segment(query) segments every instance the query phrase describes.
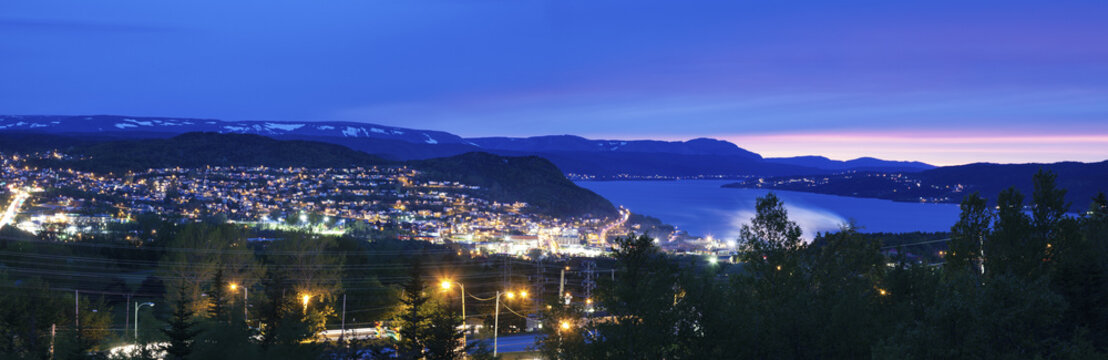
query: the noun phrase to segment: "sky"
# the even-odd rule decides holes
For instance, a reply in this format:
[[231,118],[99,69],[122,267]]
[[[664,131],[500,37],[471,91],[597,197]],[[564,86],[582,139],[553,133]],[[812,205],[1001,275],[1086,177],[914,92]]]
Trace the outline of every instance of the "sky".
[[824,155],[838,160],[866,156],[933,163],[1093,161],[1108,160],[1108,6],[1108,1],[744,1],[467,0],[433,1],[354,0],[294,1],[7,0],[0,2],[0,114],[99,114],[213,118],[231,120],[354,121],[451,132],[467,137],[572,134],[593,138],[682,140],[700,137],[721,138],[766,156]]

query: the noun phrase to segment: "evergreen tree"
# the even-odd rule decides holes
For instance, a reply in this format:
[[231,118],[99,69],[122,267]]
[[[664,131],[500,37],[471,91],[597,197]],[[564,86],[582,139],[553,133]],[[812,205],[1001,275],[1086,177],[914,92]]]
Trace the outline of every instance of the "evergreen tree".
[[425,291],[425,284],[422,278],[421,264],[417,260],[411,268],[410,276],[403,288],[403,293],[400,302],[403,309],[397,320],[400,339],[398,346],[398,354],[405,359],[422,359],[427,344],[429,324],[430,320],[424,305],[430,300]]
[[168,338],[168,344],[165,348],[168,360],[185,360],[192,351],[193,340],[198,333],[198,331],[194,329],[193,314],[185,299],[183,286],[179,291],[181,297],[174,304],[174,311],[170,320],[168,328],[163,330],[164,335]]
[[[426,355],[428,359],[436,359],[447,360],[462,359],[470,346],[463,346],[463,329],[462,331],[463,320],[458,312],[452,311],[444,306],[437,306],[437,309],[428,309],[431,314],[428,320],[427,337],[425,342],[427,349]],[[424,306],[430,306],[435,302],[429,301]]]
[[230,305],[228,304],[227,289],[227,284],[225,280],[222,268],[215,271],[211,284],[207,293],[209,304],[207,316],[214,321],[224,323],[230,322]]

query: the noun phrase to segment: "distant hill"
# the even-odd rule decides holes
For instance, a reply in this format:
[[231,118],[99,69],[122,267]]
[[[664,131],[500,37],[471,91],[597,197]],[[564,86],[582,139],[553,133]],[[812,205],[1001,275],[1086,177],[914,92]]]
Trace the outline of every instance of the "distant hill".
[[69,147],[66,152],[88,156],[88,160],[75,160],[57,164],[91,171],[119,173],[127,171],[169,167],[240,166],[253,166],[260,165],[277,167],[290,166],[331,167],[371,166],[388,163],[385,159],[337,145],[305,141],[281,141],[257,135],[241,134],[187,133],[166,139],[154,139],[111,141]]
[[206,132],[261,135],[281,140],[306,140],[336,144],[393,160],[410,160],[452,156],[477,151],[509,156],[539,156],[549,159],[566,173],[614,178],[624,175],[639,176],[693,177],[704,175],[739,176],[764,176],[824,174],[850,169],[865,170],[904,171],[916,165],[865,158],[846,162],[824,161],[808,161],[804,158],[790,159],[767,159],[727,141],[701,138],[687,141],[625,140],[594,140],[572,135],[540,136],[524,138],[491,137],[466,139],[450,133],[352,122],[227,121],[203,119],[101,115],[83,116],[20,115],[0,116],[0,133],[38,133],[76,137],[88,141],[153,138],[167,138],[189,132]]
[[616,208],[607,200],[589,190],[580,187],[568,180],[554,164],[547,160],[536,156],[514,157],[506,157],[488,153],[474,152],[451,157],[410,161],[411,166],[422,171],[428,178],[456,181],[471,185],[481,186],[491,200],[506,202],[511,201],[523,201],[547,214],[557,216],[588,214],[603,216],[617,216]]
[[824,170],[841,171],[851,170],[856,171],[881,171],[914,172],[936,168],[932,165],[915,161],[891,161],[878,159],[870,157],[865,157],[844,161],[834,160],[821,156],[800,156],[798,157],[776,158],[765,158],[767,162],[822,169]]
[[522,152],[546,153],[553,152],[600,152],[604,153],[615,152],[647,154],[648,153],[660,153],[682,155],[702,155],[733,156],[748,160],[760,160],[762,156],[741,148],[730,142],[715,139],[699,138],[686,141],[625,140],[592,140],[577,136],[569,135],[559,135],[557,136],[540,136],[524,138],[492,137],[466,139],[470,142],[485,149]]
[[943,167],[916,172],[858,172],[819,176],[792,176],[770,177],[725,185],[725,187],[760,188],[808,192],[915,202],[923,201],[957,203],[966,195],[977,191],[993,203],[1002,190],[1014,186],[1029,199],[1033,191],[1032,177],[1040,169],[1056,172],[1058,186],[1067,190],[1066,199],[1075,206],[1070,210],[1079,211],[1087,207],[1092,196],[1100,192],[1108,192],[1108,161],[1093,163],[1065,162],[1042,164],[1002,164],[980,163]]

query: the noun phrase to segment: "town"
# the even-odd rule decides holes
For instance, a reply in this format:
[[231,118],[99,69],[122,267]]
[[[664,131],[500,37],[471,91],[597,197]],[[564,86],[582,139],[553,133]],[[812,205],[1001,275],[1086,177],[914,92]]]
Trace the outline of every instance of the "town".
[[629,223],[630,211],[621,208],[619,218],[581,217],[561,219],[528,211],[528,204],[490,201],[474,195],[480,187],[455,182],[424,179],[418,171],[404,166],[334,168],[209,166],[202,168],[161,168],[110,176],[68,169],[62,170],[31,165],[35,159],[67,159],[71,156],[55,152],[0,155],[0,184],[13,200],[0,226],[10,225],[43,238],[62,241],[77,239],[86,234],[107,232],[111,224],[126,223],[143,214],[155,214],[160,217],[184,222],[214,219],[261,229],[291,231],[310,231],[327,235],[383,234],[403,240],[421,240],[436,243],[450,242],[464,245],[477,253],[525,256],[537,250],[546,255],[598,256],[604,254],[609,247],[606,239],[640,229],[641,225]]

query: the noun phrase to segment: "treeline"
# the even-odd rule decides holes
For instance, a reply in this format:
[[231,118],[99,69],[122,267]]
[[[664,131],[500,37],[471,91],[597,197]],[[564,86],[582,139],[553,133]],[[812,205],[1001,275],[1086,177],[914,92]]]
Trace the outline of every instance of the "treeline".
[[614,255],[618,263],[616,280],[601,279],[595,308],[588,302],[554,305],[545,315],[547,326],[539,347],[546,359],[1027,359],[1039,358],[1092,359],[1108,357],[1108,199],[1102,194],[1095,197],[1089,210],[1076,217],[1070,215],[1064,191],[1056,187],[1053,173],[1036,173],[1029,214],[1024,211],[1024,198],[1013,188],[998,194],[999,207],[989,207],[983,198],[974,194],[963,200],[961,218],[952,228],[951,250],[940,267],[881,255],[879,238],[860,235],[849,229],[825,235],[808,245],[802,241],[800,228],[790,220],[781,202],[772,194],[758,200],[756,217],[741,229],[742,262],[729,268],[704,262],[694,268],[660,252],[648,236],[622,238]]
[[[110,235],[91,236],[67,242],[45,241],[7,226],[0,236],[0,359],[84,359],[109,357],[107,350],[120,345],[139,344],[114,358],[153,358],[165,350],[175,359],[330,358],[341,357],[356,358],[396,352],[397,345],[386,341],[318,341],[317,336],[323,329],[362,328],[401,323],[400,314],[406,309],[404,285],[412,281],[412,263],[423,263],[421,276],[448,273],[459,278],[478,278],[477,273],[499,270],[497,261],[470,257],[455,247],[382,238],[329,237],[311,233],[259,231],[225,223],[199,223],[185,224],[142,216],[134,222],[114,228]],[[421,312],[440,313],[441,299],[419,307]],[[468,290],[481,293],[500,285],[473,282]],[[154,303],[135,311],[135,304]]]

